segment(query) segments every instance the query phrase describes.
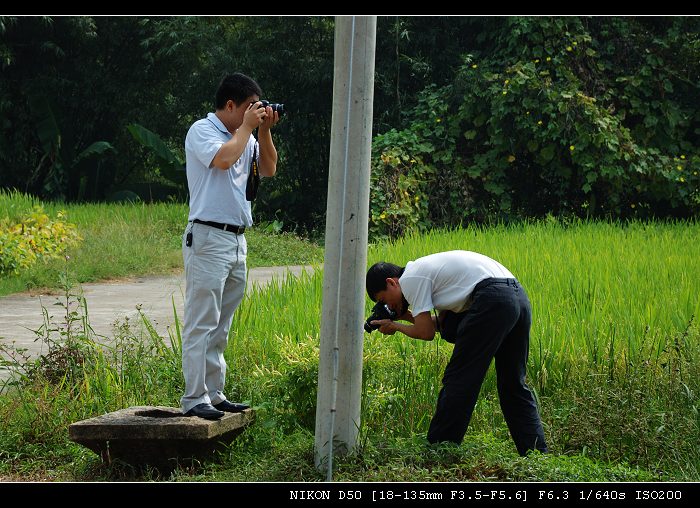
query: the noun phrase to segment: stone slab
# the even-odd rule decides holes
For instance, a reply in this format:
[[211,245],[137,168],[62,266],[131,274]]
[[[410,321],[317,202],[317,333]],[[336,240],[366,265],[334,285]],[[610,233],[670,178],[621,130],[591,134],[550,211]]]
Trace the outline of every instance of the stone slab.
[[164,406],[135,406],[74,423],[69,426],[69,438],[99,454],[105,463],[110,464],[116,460],[140,467],[148,465],[160,469],[170,469],[178,464],[188,463],[194,460],[204,460],[211,459],[217,451],[223,450],[254,421],[254,412],[251,408],[239,413],[228,413],[219,420],[207,420],[197,417],[185,417],[180,409]]

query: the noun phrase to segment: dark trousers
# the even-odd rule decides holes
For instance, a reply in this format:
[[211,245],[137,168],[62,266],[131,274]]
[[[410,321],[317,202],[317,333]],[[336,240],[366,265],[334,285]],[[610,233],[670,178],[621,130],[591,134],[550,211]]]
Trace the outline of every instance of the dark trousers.
[[524,455],[530,450],[548,451],[535,399],[525,382],[529,345],[529,333],[531,325],[531,306],[526,292],[515,279],[487,279],[479,283],[472,294],[473,301],[468,310],[463,313],[457,328],[453,353],[444,373],[436,410],[428,431],[428,441],[432,443],[447,441],[461,443],[466,432],[482,384],[491,362],[495,358],[499,401],[506,422],[519,454]]

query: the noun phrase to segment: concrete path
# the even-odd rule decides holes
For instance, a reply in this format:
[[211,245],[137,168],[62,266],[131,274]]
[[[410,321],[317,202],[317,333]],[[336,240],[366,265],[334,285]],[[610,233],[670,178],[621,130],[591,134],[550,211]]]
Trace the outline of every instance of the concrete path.
[[[142,311],[162,336],[167,337],[167,328],[174,324],[173,299],[180,321],[183,316],[185,283],[183,274],[162,277],[139,277],[111,282],[81,284],[81,288],[87,304],[89,323],[98,335],[113,337],[113,325],[128,317],[130,323],[140,326],[141,322],[136,306],[140,305]],[[10,345],[14,342],[16,347],[27,348],[29,355],[33,358],[41,354],[46,347],[33,330],[39,329],[43,323],[42,305],[57,324],[65,322],[65,307],[54,305],[61,299],[60,295],[30,295],[26,292],[0,298],[0,344]],[[248,292],[254,287],[266,284],[272,280],[280,280],[290,275],[298,275],[304,270],[313,271],[311,266],[280,266],[249,269],[248,277]],[[0,378],[7,378],[7,371],[0,367]]]

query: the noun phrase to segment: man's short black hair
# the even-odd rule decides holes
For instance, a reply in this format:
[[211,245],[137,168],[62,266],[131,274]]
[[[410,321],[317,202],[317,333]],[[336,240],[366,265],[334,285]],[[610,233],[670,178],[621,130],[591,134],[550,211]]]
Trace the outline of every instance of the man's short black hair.
[[228,100],[232,100],[238,107],[248,98],[255,95],[259,97],[263,94],[259,85],[252,78],[240,73],[235,73],[230,75],[226,75],[222,80],[217,90],[215,98],[215,106],[218,111],[224,108]]
[[386,281],[387,278],[400,278],[403,273],[405,268],[391,263],[383,262],[378,262],[371,266],[366,275],[366,288],[368,295],[372,301],[376,301],[376,294],[381,291],[385,290],[387,286]]

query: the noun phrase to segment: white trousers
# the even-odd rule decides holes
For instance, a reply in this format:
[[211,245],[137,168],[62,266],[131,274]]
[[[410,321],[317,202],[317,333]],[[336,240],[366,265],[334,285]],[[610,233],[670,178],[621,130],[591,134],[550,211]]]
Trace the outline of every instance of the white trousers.
[[[246,286],[246,265],[247,245],[245,235],[238,235],[201,224],[188,223],[182,242],[186,286],[185,291],[184,324],[182,338],[182,368],[185,381],[185,392],[181,400],[182,411],[186,412],[200,403],[217,404],[227,399],[223,391],[225,382],[226,366],[224,356],[234,312],[242,300]],[[192,232],[192,246],[186,246],[187,232]]]

